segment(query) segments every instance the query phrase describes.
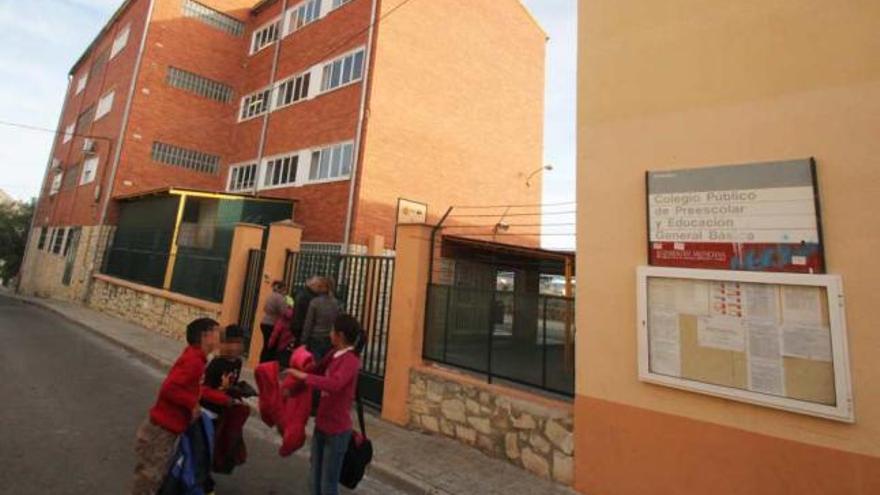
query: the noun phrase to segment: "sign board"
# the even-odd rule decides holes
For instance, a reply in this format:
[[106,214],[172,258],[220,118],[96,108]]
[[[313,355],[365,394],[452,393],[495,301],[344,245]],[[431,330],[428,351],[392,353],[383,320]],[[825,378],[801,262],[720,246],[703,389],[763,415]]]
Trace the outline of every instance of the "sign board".
[[639,377],[644,381],[795,412],[848,422],[854,422],[841,280],[838,276],[641,267],[638,274]]
[[423,224],[427,222],[427,204],[416,202],[400,198],[398,202],[397,224]]
[[824,273],[825,267],[814,162],[810,159],[789,161],[655,172],[648,172],[646,177],[649,232],[649,264],[656,266],[779,272]]

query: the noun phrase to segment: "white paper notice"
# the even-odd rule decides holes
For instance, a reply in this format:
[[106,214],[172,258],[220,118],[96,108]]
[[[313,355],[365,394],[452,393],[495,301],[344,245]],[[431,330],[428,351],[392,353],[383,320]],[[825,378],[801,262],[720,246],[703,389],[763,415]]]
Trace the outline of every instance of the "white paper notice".
[[710,307],[711,315],[716,316],[729,316],[742,317],[742,290],[738,282],[712,282],[710,290]]
[[679,280],[677,285],[675,294],[676,302],[676,308],[680,313],[698,316],[707,316],[709,313],[709,283],[705,281],[693,280]]
[[779,360],[782,355],[781,349],[780,328],[775,322],[767,321],[747,320],[746,325],[748,332],[748,352],[749,358],[773,360]]
[[802,324],[787,324],[783,326],[783,355],[788,356],[823,361],[832,361],[832,355],[831,334],[829,329],[820,327]]
[[741,318],[722,316],[715,316],[713,317],[703,317],[698,319],[698,343],[700,346],[733,351],[745,351],[745,330]]
[[786,323],[797,322],[816,325],[821,324],[821,293],[819,287],[791,286],[784,286],[782,289],[783,313],[783,321]]
[[648,279],[648,303],[650,308],[661,308],[674,309],[676,304],[676,291],[677,281],[673,279],[655,278]]
[[652,308],[649,315],[650,353],[650,368],[652,372],[670,376],[681,377],[680,335],[678,314],[674,311],[657,308]]
[[749,358],[749,390],[764,393],[782,396],[786,395],[783,376],[783,365],[780,359],[773,360],[755,359]]
[[777,286],[766,284],[748,284],[743,287],[744,297],[744,317],[750,319],[758,319],[772,321],[778,321],[779,317],[779,290]]

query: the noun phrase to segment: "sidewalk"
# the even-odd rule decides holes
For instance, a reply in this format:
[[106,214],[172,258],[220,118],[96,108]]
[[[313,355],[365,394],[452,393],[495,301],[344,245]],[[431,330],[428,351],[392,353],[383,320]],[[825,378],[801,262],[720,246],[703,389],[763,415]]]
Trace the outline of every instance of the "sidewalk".
[[[373,442],[375,453],[368,475],[406,492],[416,494],[573,494],[574,492],[560,485],[536,477],[503,461],[488,457],[476,450],[442,437],[427,435],[401,428],[384,421],[374,414],[368,413],[366,419],[368,435]],[[25,297],[9,294],[19,300],[45,308],[133,353],[162,369],[168,368],[181,353],[182,343],[142,327],[71,302]],[[259,421],[249,422],[273,438],[278,437]],[[245,371],[245,378],[254,384],[251,372]],[[308,448],[303,448],[297,453],[307,457]]]

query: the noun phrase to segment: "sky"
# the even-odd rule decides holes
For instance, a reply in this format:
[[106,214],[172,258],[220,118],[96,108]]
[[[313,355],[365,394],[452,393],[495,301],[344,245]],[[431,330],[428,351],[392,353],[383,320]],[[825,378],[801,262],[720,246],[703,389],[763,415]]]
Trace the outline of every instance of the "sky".
[[[28,199],[38,194],[52,144],[53,134],[12,127],[2,123],[8,122],[55,129],[66,91],[68,70],[123,0],[0,0],[0,131],[0,188],[20,199]],[[576,0],[522,0],[550,37],[547,46],[546,114],[545,127],[545,163],[553,166],[554,170],[545,174],[544,203],[562,203],[575,201]],[[573,226],[545,227],[545,247],[574,247]],[[547,215],[544,223],[574,223],[574,215]],[[574,210],[572,204],[545,208],[547,214]]]

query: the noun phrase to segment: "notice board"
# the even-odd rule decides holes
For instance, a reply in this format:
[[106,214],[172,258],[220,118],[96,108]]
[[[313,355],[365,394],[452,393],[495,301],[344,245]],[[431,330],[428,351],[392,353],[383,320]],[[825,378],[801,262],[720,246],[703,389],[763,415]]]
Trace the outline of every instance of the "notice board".
[[682,269],[642,266],[638,272],[639,372],[640,380],[776,408],[848,422],[854,421],[851,392],[841,279],[837,276]]
[[825,269],[815,162],[811,159],[664,171],[648,172],[646,178],[649,233],[649,265],[693,268],[814,273],[824,273]]

